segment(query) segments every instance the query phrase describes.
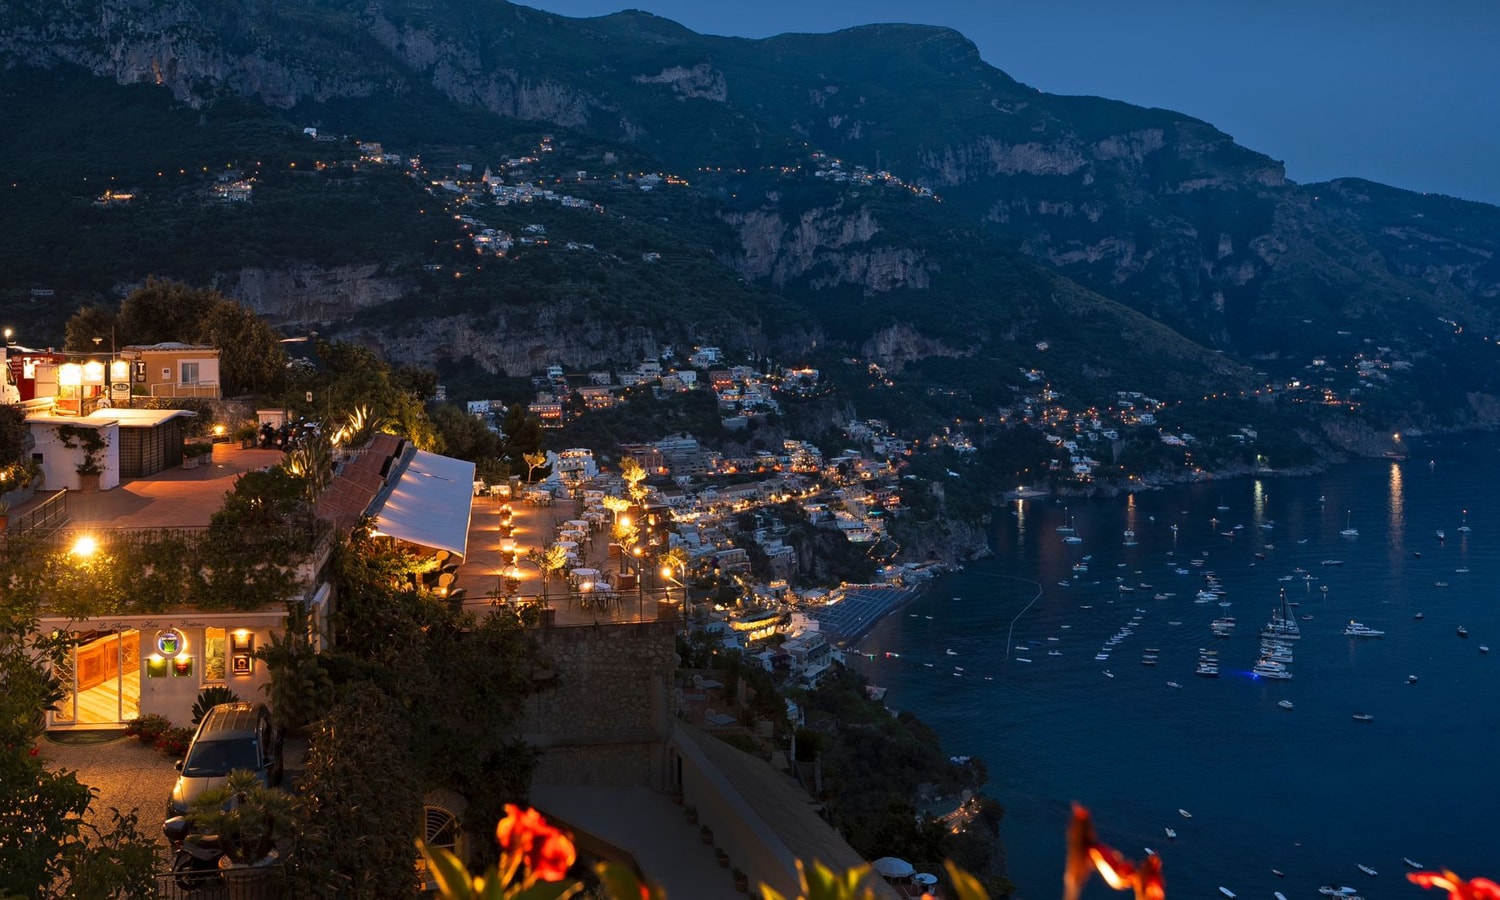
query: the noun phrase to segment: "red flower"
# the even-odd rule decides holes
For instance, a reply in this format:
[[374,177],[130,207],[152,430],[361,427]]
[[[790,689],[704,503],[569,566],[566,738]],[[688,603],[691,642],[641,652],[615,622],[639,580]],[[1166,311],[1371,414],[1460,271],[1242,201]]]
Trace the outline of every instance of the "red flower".
[[568,870],[576,860],[576,852],[572,841],[560,831],[554,830],[535,847],[534,855],[528,856],[527,865],[539,880],[553,882],[566,879]]
[[1164,900],[1165,894],[1160,858],[1151,854],[1138,866],[1125,858],[1120,852],[1099,842],[1094,832],[1090,815],[1084,807],[1075,803],[1068,835],[1069,852],[1065,872],[1065,900],[1076,900],[1093,871],[1097,871],[1111,887],[1117,890],[1134,890],[1137,900]]
[[497,824],[496,837],[505,855],[520,858],[529,872],[541,881],[559,881],[564,879],[568,870],[576,860],[576,851],[569,837],[546,821],[536,810],[530,808],[523,810],[512,804],[505,804],[506,816]]
[[1485,878],[1477,878],[1465,881],[1449,869],[1441,872],[1424,871],[1408,873],[1406,879],[1424,888],[1436,887],[1448,891],[1450,900],[1500,900],[1500,884]]

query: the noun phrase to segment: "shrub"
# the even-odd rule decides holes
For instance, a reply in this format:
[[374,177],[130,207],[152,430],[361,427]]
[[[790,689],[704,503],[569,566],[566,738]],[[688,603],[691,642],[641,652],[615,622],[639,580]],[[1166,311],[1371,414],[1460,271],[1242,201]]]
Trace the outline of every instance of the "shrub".
[[189,727],[169,727],[157,736],[154,743],[154,747],[161,752],[169,756],[179,757],[184,756],[196,730]]
[[210,709],[220,704],[238,702],[241,698],[226,686],[212,686],[202,690],[192,708],[192,724],[197,726]]
[[146,714],[139,717],[127,725],[126,735],[138,737],[142,743],[149,746],[154,744],[157,738],[168,729],[172,727],[172,723],[166,716],[158,714]]

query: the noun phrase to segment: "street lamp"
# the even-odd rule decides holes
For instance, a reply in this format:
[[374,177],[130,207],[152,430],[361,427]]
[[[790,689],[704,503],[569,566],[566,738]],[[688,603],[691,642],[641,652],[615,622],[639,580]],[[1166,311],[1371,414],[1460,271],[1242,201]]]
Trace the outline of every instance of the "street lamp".
[[[684,625],[684,635],[688,635],[688,593],[686,584],[674,577],[679,568],[677,565],[662,564],[660,573],[664,580],[678,586],[682,589],[682,606]],[[685,565],[680,567],[685,581]],[[667,593],[670,601],[669,589],[664,589]]]

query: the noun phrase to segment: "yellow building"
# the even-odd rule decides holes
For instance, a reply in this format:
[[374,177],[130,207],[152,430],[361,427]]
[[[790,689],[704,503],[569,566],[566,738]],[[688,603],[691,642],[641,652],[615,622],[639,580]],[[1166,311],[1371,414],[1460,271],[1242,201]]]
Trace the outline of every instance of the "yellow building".
[[219,349],[209,346],[166,342],[152,345],[134,345],[123,348],[118,355],[130,364],[130,384],[132,393],[158,397],[177,398],[190,397],[212,399],[221,399]]

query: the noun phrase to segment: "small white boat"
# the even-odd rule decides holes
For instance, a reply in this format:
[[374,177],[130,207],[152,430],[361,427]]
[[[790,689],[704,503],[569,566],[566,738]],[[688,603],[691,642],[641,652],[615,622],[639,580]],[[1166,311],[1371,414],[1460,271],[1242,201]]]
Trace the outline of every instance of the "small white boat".
[[[1278,900],[1287,900],[1285,895],[1278,891],[1274,891],[1273,896]],[[1274,873],[1277,870],[1273,870]]]
[[1488,653],[1490,648],[1486,645],[1481,644],[1479,647],[1480,652],[1486,654]]
[[1369,722],[1373,721],[1374,717],[1372,714],[1362,713],[1356,713],[1351,716],[1355,721],[1364,722]]
[[1294,709],[1294,705],[1292,701],[1288,700],[1280,700],[1277,705],[1282,708],[1288,710]]
[[1403,857],[1402,860],[1404,864],[1413,869],[1422,870],[1424,866],[1408,857]]
[[1413,684],[1417,683],[1418,679],[1416,675],[1409,675],[1407,681],[1408,684]]
[[1187,818],[1192,818],[1192,814],[1188,811],[1179,807],[1178,811],[1182,817]]
[[1015,657],[1015,661],[1023,663],[1030,663],[1033,661],[1029,658],[1021,657]]
[[1346,886],[1341,886],[1325,885],[1318,888],[1319,893],[1328,896],[1347,896],[1355,894],[1357,892],[1355,888]]
[[1164,830],[1166,835],[1170,839],[1176,839],[1177,833],[1174,829],[1170,827],[1166,827]]
[[1237,896],[1234,892],[1223,886],[1219,886],[1218,889],[1224,896],[1232,900]]
[[1377,876],[1378,872],[1371,867],[1363,864],[1357,864],[1357,868],[1361,871],[1370,876]]
[[1169,688],[1179,689],[1181,688],[1181,684],[1174,681],[1169,681],[1166,683]]
[[1115,677],[1113,673],[1107,669],[1103,671],[1105,677],[1113,679]]

